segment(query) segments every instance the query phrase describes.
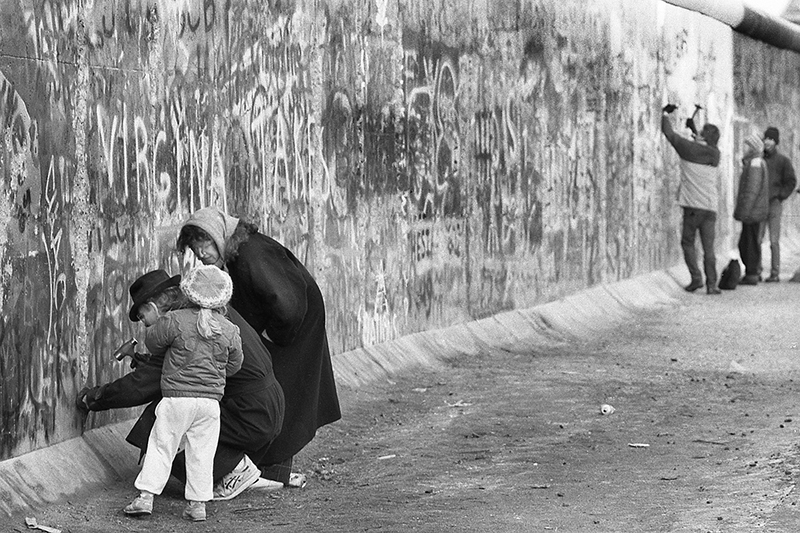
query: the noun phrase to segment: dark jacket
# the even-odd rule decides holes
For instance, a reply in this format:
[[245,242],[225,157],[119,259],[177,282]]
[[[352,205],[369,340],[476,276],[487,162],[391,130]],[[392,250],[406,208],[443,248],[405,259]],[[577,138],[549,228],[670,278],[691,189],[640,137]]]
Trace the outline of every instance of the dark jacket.
[[285,408],[284,427],[260,464],[267,465],[282,462],[292,457],[313,439],[318,428],[342,418],[334,378],[327,337],[323,296],[315,280],[298,259],[285,247],[270,237],[249,229],[240,222],[226,244],[225,256],[227,269],[233,281],[234,292],[230,303],[255,330],[267,336],[261,339],[272,355],[275,374],[285,393]]
[[761,222],[767,219],[769,210],[768,187],[768,172],[765,161],[760,157],[750,157],[743,160],[743,167],[740,179],[736,203],[733,215],[735,220],[748,224]]
[[674,131],[669,116],[663,115],[661,125],[662,132],[673,147],[681,159],[691,163],[714,167],[718,167],[720,160],[720,152],[717,147],[695,141],[684,137]]
[[786,156],[775,149],[772,153],[765,152],[764,156],[769,172],[769,200],[778,199],[782,201],[786,200],[791,194],[796,187],[797,181],[794,169],[790,159]]
[[[237,450],[247,453],[253,461],[258,461],[275,438],[283,424],[284,406],[283,391],[274,376],[270,354],[252,327],[233,309],[229,308],[228,318],[239,328],[242,341],[243,361],[239,371],[228,378],[220,405],[220,435],[215,464],[214,479],[230,472],[231,466],[220,466],[221,472],[217,467],[221,454]],[[97,411],[138,406],[151,402],[125,440],[145,451],[154,418],[155,405],[161,398],[160,382],[164,356],[152,356],[149,361],[139,364],[134,371],[112,382],[90,389],[86,395],[86,402],[91,411]]]

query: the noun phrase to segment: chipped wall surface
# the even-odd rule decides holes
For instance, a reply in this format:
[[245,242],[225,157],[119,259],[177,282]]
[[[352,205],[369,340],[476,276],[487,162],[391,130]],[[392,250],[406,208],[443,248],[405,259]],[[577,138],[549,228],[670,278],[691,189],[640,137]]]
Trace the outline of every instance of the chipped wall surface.
[[[1,460],[78,435],[84,428],[72,404],[77,389],[121,377],[128,369],[110,355],[124,339],[143,332],[127,320],[129,284],[143,272],[160,267],[177,274],[187,263],[173,251],[179,223],[195,209],[213,204],[252,221],[296,252],[318,279],[326,298],[330,340],[335,353],[551,300],[586,287],[671,266],[678,262],[677,157],[659,132],[660,109],[668,100],[680,104],[681,121],[702,104],[701,121],[712,120],[723,128],[722,198],[718,233],[723,249],[730,242],[734,131],[797,107],[797,80],[771,75],[791,60],[757,44],[742,45],[723,24],[653,0],[412,0],[265,1],[259,0],[9,0],[0,3],[0,114],[2,127],[0,217],[0,403],[2,407]],[[736,85],[741,110],[734,110],[734,50],[770,64],[763,78]],[[100,425],[131,416],[126,412],[93,415],[88,424]]]

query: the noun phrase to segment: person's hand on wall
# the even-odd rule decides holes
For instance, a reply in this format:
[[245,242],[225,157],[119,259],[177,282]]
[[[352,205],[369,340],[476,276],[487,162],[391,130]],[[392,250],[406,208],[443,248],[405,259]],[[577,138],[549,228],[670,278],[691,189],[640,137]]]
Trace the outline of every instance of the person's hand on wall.
[[90,411],[86,398],[88,391],[90,390],[89,387],[83,387],[79,392],[76,398],[76,406],[82,414],[87,415]]

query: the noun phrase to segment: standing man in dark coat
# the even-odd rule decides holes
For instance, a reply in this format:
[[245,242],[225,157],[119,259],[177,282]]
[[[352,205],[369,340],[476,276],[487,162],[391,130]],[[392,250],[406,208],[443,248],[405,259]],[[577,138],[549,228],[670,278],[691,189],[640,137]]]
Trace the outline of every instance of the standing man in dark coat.
[[334,378],[326,331],[324,301],[317,283],[301,262],[285,247],[273,239],[259,232],[256,226],[209,207],[197,211],[184,223],[177,241],[178,251],[190,248],[201,262],[227,269],[233,281],[234,289],[231,304],[260,335],[273,358],[275,374],[285,393],[285,417],[281,433],[258,464],[263,477],[289,484],[293,457],[315,436],[317,429],[342,418]]
[[769,212],[767,221],[761,224],[760,237],[762,241],[768,226],[769,230],[771,261],[771,268],[770,275],[764,280],[768,282],[780,282],[780,241],[782,209],[782,204],[792,193],[796,185],[797,181],[791,160],[786,156],[778,152],[777,147],[780,141],[779,130],[771,126],[766,129],[764,136],[764,157],[766,161],[769,174]]
[[699,232],[704,254],[704,268],[707,294],[716,295],[722,293],[717,286],[717,278],[715,248],[716,214],[718,207],[720,150],[716,147],[720,136],[719,128],[712,124],[705,124],[693,141],[674,132],[669,115],[676,109],[671,103],[663,108],[661,123],[662,132],[676,151],[680,159],[680,183],[678,191],[678,202],[683,211],[681,242],[685,261],[691,276],[691,282],[683,288],[689,292],[693,292],[703,286],[703,275],[697,265],[697,257],[695,245],[696,235]]

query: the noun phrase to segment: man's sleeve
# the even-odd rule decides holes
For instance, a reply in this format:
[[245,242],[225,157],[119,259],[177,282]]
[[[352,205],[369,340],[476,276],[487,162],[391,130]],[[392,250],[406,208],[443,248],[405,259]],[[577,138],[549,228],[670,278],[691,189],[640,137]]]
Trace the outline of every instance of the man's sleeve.
[[787,157],[785,160],[786,163],[783,169],[782,177],[780,187],[780,200],[782,201],[788,198],[794,190],[797,184],[796,175],[791,160]]
[[667,114],[662,114],[662,131],[667,139],[676,151],[681,159],[689,162],[716,167],[719,165],[719,152],[717,148],[691,140],[675,132],[672,126],[670,118]]
[[91,411],[100,411],[112,409],[139,406],[161,398],[160,380],[163,357],[153,356],[148,362],[138,365],[136,370],[112,382],[89,389],[85,397],[86,403]]
[[670,142],[672,142],[672,137],[676,135],[673,129],[669,115],[663,112],[661,120],[661,131]]
[[694,143],[683,137],[674,131],[670,117],[666,114],[662,114],[661,127],[662,132],[681,158],[683,159],[687,159]]

